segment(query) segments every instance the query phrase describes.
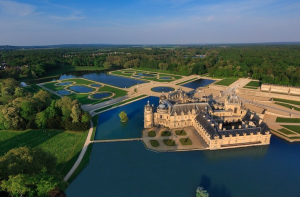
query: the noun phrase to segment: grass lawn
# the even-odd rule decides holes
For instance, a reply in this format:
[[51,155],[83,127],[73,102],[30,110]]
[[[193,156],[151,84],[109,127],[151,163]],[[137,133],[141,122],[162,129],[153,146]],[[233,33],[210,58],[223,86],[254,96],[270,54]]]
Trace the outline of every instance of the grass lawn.
[[244,86],[247,86],[250,87],[248,86],[253,87],[259,87],[261,84],[261,82],[257,81],[251,81],[246,85]]
[[111,108],[114,107],[127,103],[135,100],[140,98],[147,97],[147,95],[141,95],[136,97],[123,101],[120,102],[106,107],[96,110],[94,111],[96,112],[100,112]]
[[294,108],[294,110],[299,111],[300,111],[300,108],[298,108],[288,104],[277,102],[275,102],[275,104],[285,107],[289,108],[290,109]]
[[287,118],[277,117],[276,122],[280,122],[291,123],[300,123],[300,119],[298,118]]
[[159,142],[156,140],[150,140],[150,142],[151,146],[156,147],[158,147],[159,146]]
[[127,95],[127,91],[120,89],[109,86],[105,86],[101,87],[98,91],[99,92],[111,92],[115,93],[115,96],[112,98],[116,98]]
[[[132,76],[134,72],[130,73],[122,73],[127,71],[112,71],[111,74],[121,75],[124,76],[131,77]],[[129,72],[129,71],[128,70],[128,72]]]
[[239,79],[237,78],[226,78],[220,81],[215,83],[215,85],[219,85],[228,86],[232,84],[233,83]]
[[148,137],[155,137],[156,136],[156,132],[154,131],[149,131],[148,133]]
[[163,141],[165,145],[170,146],[175,146],[176,144],[174,140],[170,139],[164,139]]
[[167,73],[172,74],[181,75],[183,74],[180,74],[167,70],[151,69],[149,68],[133,68],[134,70],[141,71],[147,71],[161,73]]
[[84,105],[85,104],[95,104],[106,101],[107,99],[104,98],[103,100],[93,100],[88,98],[89,94],[81,93],[83,94],[74,94],[66,95],[69,97],[73,99],[73,100],[77,99],[80,103]]
[[186,132],[183,130],[177,130],[175,131],[176,135],[182,136],[186,135]]
[[284,128],[280,128],[282,129],[277,130],[287,135],[294,135],[296,134]]
[[274,101],[277,101],[291,104],[298,105],[299,105],[300,108],[300,101],[286,100],[285,99],[273,98]]
[[161,136],[171,136],[171,132],[167,130],[166,131],[162,131],[161,134]]
[[92,117],[93,127],[93,132],[91,136],[91,139],[89,140],[93,141],[95,137],[95,133],[97,128],[98,122],[98,116],[100,115],[96,115]]
[[62,98],[58,96],[47,90],[46,90],[35,84],[31,84],[33,85],[30,85],[32,89],[36,90],[37,93],[39,90],[43,90],[49,93],[50,94],[52,99],[58,99]]
[[199,78],[193,78],[179,83],[177,84],[175,85],[181,85],[195,80]]
[[41,130],[14,131],[13,131],[0,130],[0,156],[4,155],[7,152],[12,149],[24,146],[31,147],[39,147],[46,151],[51,153],[56,156],[58,165],[57,164],[57,169],[64,175],[66,175],[73,165],[77,159],[83,146],[86,139],[88,133],[87,131],[83,132],[60,131],[52,130],[47,130],[44,132]]
[[42,85],[42,86],[51,90],[55,92],[61,90],[62,90],[66,87],[64,86],[56,86],[55,84],[59,83],[57,82],[49,82],[51,83],[46,83]]
[[181,138],[180,141],[181,144],[184,145],[192,145],[192,141],[188,138]]
[[38,91],[38,90],[34,88],[30,85],[27,86],[22,88],[29,92],[33,94],[37,93]]
[[280,125],[295,132],[299,134],[300,134],[300,126],[288,125]]
[[75,82],[75,85],[87,85],[94,84],[98,84],[98,82],[90,81],[83,78],[73,78],[69,79],[61,80],[61,82]]
[[256,87],[245,86],[242,88],[253,89],[259,89]]

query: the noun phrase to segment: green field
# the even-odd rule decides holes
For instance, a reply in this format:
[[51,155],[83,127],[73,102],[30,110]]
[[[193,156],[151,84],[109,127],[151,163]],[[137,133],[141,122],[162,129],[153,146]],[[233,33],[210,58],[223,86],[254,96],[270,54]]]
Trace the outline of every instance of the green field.
[[253,87],[260,87],[261,83],[262,82],[256,81],[251,81],[246,85],[244,86]]
[[42,85],[42,86],[51,90],[55,92],[61,90],[62,90],[67,86],[56,86],[55,84],[59,83],[57,82],[49,82],[51,83],[46,83]]
[[215,85],[219,85],[228,86],[232,84],[233,83],[239,79],[237,78],[226,78],[220,81],[215,83]]
[[282,129],[277,130],[287,135],[294,135],[296,134],[284,128],[280,128]]
[[276,122],[280,122],[291,123],[300,123],[300,119],[298,118],[287,118],[277,117]]
[[56,156],[58,164],[57,169],[64,175],[66,175],[70,169],[71,169],[78,157],[86,139],[88,133],[87,131],[83,132],[58,131],[54,130],[46,130],[44,133],[43,130],[38,130],[16,131],[10,131],[0,130],[0,156],[4,155],[7,152],[12,149],[24,146],[31,147],[39,147],[46,151],[51,153]]
[[286,128],[299,134],[300,134],[300,126],[288,125],[280,125]]
[[155,137],[156,136],[156,132],[154,131],[149,131],[148,133],[148,137]]
[[163,139],[164,144],[168,146],[175,146],[176,144],[174,140],[170,139]]
[[298,108],[288,104],[277,102],[274,103],[276,104],[290,109],[294,108],[294,110],[299,111],[300,111],[300,108]]
[[59,99],[60,97],[47,90],[46,90],[35,84],[31,84],[31,85],[24,87],[23,88],[28,91],[32,93],[33,94],[37,93],[39,90],[43,90],[49,93],[52,99]]
[[159,146],[159,142],[156,140],[150,140],[150,144],[154,147],[158,147]]
[[86,79],[82,78],[71,78],[73,79],[69,79],[61,80],[61,82],[75,82],[75,85],[86,85],[95,84],[99,84],[98,82],[90,81]]
[[298,105],[299,105],[300,108],[300,101],[288,100],[276,98],[273,98],[273,101],[277,101],[291,104]]
[[146,97],[148,95],[141,95],[136,97],[123,101],[122,101],[118,103],[105,107],[94,111],[95,112],[100,112],[111,108],[114,107],[124,104],[128,102],[130,102],[140,98]]
[[192,145],[192,141],[188,138],[181,138],[180,141],[181,144],[184,145]]

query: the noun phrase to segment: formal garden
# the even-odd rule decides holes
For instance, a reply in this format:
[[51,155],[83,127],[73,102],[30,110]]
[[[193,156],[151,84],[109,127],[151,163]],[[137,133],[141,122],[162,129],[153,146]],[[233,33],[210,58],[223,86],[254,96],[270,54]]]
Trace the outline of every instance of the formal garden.
[[138,79],[154,81],[163,82],[169,82],[180,79],[183,77],[179,75],[161,73],[159,72],[148,71],[133,69],[124,69],[122,70],[112,71],[111,74],[116,75],[133,78]]
[[82,78],[74,78],[70,79],[60,80],[53,82],[51,82],[43,83],[42,86],[62,96],[67,96],[73,99],[77,99],[81,104],[95,104],[106,101],[110,99],[116,98],[127,95],[127,91],[101,83],[86,79]]

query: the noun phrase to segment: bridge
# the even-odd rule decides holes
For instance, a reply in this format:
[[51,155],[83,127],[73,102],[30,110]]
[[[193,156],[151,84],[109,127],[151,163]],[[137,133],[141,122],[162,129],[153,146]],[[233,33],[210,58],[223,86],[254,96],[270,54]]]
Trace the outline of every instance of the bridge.
[[102,140],[95,140],[91,142],[93,143],[100,143],[115,142],[119,142],[134,141],[142,141],[142,138],[130,138],[126,139],[116,139]]

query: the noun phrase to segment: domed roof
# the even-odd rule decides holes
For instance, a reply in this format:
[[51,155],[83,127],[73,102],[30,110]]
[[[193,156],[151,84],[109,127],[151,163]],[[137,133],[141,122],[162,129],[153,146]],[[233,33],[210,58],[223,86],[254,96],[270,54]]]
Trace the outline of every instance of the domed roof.
[[167,99],[165,95],[163,93],[160,97],[160,100],[166,100]]

